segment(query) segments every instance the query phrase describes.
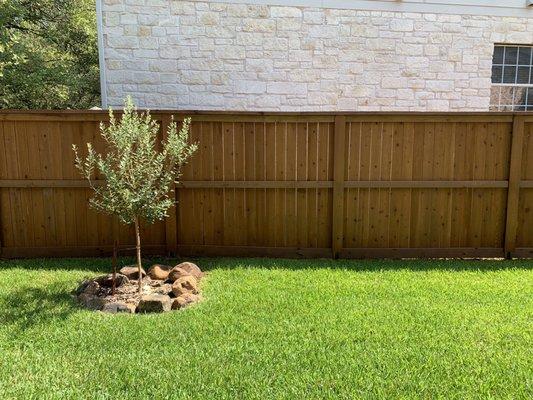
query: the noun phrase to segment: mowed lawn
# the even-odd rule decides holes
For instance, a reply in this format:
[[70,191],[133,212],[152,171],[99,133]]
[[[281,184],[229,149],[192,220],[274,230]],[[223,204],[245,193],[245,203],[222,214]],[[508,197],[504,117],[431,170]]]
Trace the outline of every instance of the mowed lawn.
[[106,272],[110,260],[101,259],[0,261],[0,399],[101,399],[116,398],[139,399],[408,399],[533,399],[533,261],[360,261],[236,259],[196,259],[209,272],[202,285],[205,301],[184,311],[157,315],[111,315],[79,309],[68,294],[82,277]]

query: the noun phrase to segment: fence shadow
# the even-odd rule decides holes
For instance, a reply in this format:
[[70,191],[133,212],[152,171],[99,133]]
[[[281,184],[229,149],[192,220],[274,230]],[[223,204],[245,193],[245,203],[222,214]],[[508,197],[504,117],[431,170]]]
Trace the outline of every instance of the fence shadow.
[[[197,263],[203,270],[249,268],[298,270],[315,269],[336,269],[356,271],[370,271],[399,270],[422,271],[438,270],[449,271],[489,271],[517,269],[533,270],[533,259],[527,260],[479,259],[480,260],[442,259],[373,260],[323,259],[288,259],[266,258],[243,258],[223,257],[213,258],[201,257],[179,258],[157,257],[147,257],[143,259],[143,268],[148,269],[150,265],[157,263],[173,266],[183,261],[192,261]],[[107,258],[82,258],[60,259],[28,259],[0,261],[0,270],[17,268],[29,270],[85,271],[89,274],[107,273],[111,272],[111,257]],[[119,257],[118,262],[118,269],[125,265],[133,264],[135,260],[131,257]]]
[[220,269],[252,268],[271,269],[303,270],[324,269],[334,269],[367,272],[371,272],[401,270],[418,271],[422,272],[435,270],[446,271],[484,271],[488,272],[501,270],[520,269],[533,270],[533,260],[461,260],[457,259],[437,260],[348,260],[314,259],[307,260],[299,259],[245,258],[241,259],[233,258],[197,258],[192,260],[197,262],[200,267],[205,270]]
[[99,273],[104,273],[109,271],[111,267],[111,258],[35,258],[31,259],[24,259],[0,260],[0,271],[8,269],[40,270],[59,271],[71,271],[78,270]]

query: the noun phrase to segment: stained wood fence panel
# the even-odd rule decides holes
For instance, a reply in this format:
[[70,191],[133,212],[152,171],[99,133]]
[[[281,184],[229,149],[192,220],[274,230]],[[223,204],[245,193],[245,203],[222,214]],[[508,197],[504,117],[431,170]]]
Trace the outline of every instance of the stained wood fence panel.
[[[120,225],[110,217],[96,212],[88,207],[88,200],[92,194],[90,189],[83,187],[2,187],[0,207],[1,213],[3,254],[13,254],[18,256],[75,254],[75,249],[79,248],[81,254],[97,254],[105,252],[113,245],[114,236],[124,244],[133,244],[133,229]],[[0,148],[0,163],[3,167],[0,173],[0,180],[18,180],[28,182],[31,186],[38,182],[43,182],[42,186],[46,186],[46,182],[75,183],[80,180],[80,176],[74,166],[74,155],[71,145],[76,144],[84,154],[87,142],[92,142],[98,151],[106,150],[99,134],[98,121],[61,122],[57,121],[21,121],[0,121]],[[157,224],[143,227],[143,234],[147,246],[161,246],[165,239],[162,222]]]
[[[506,196],[505,188],[350,188],[346,190],[345,237],[344,247],[361,248],[371,247],[384,248],[498,247],[502,246]],[[503,123],[430,123],[426,122],[404,123],[351,123],[347,131],[348,153],[346,167],[346,181],[505,181],[508,175],[510,130],[510,125]]]
[[[468,114],[327,113],[289,114],[273,113],[153,112],[165,126],[173,113],[178,120],[189,114],[194,118],[190,138],[199,144],[199,151],[185,168],[175,194],[178,205],[166,221],[142,227],[146,253],[173,253],[205,255],[238,255],[328,257],[408,257],[533,256],[533,116],[527,113],[507,114],[472,113]],[[126,249],[135,243],[132,229],[121,225],[113,218],[95,212],[87,206],[91,192],[74,167],[73,143],[84,153],[86,142],[92,142],[98,151],[105,151],[105,144],[99,136],[99,121],[108,119],[105,112],[0,112],[0,256],[7,257],[108,254],[115,239]]]
[[[521,172],[521,179],[525,182],[529,182],[528,187],[523,187],[520,192],[518,219],[517,247],[522,248],[533,248],[533,186],[531,183],[533,180],[533,122],[525,123]],[[529,251],[529,256],[533,258],[533,252]]]
[[[179,189],[179,243],[186,245],[253,246],[320,248],[330,247],[331,195],[329,188],[257,188],[246,187]],[[329,123],[248,123],[200,122],[193,125],[190,139],[200,144],[200,151],[184,169],[182,179],[186,188],[189,181],[242,183],[259,182],[303,182],[330,181],[332,174],[332,157],[333,125]]]

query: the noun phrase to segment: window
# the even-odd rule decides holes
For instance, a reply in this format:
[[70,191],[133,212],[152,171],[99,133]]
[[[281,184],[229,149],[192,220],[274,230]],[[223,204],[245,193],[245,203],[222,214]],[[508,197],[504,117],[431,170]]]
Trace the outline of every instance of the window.
[[490,103],[490,111],[533,111],[533,46],[507,45],[496,45],[494,49],[492,72],[492,83]]

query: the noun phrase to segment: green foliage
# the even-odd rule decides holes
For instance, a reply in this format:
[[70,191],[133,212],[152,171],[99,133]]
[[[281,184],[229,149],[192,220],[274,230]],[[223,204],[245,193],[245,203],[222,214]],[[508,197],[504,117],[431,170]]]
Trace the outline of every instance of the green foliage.
[[100,105],[100,92],[95,5],[94,0],[0,0],[0,108],[38,109],[71,108],[88,108]]
[[[159,124],[151,118],[149,112],[138,113],[131,99],[127,98],[123,116],[118,122],[110,108],[110,125],[100,124],[100,131],[108,146],[106,155],[97,153],[89,142],[87,146],[87,154],[85,158],[79,156],[76,146],[72,146],[76,154],[76,166],[91,184],[96,196],[91,198],[90,203],[97,210],[116,215],[125,224],[132,224],[139,218],[151,223],[165,217],[168,209],[174,202],[169,195],[172,183],[179,178],[181,168],[197,148],[196,144],[188,144],[188,137],[190,118],[184,120],[179,132],[174,121],[169,124],[166,140],[161,143],[161,151],[157,150],[157,137],[159,130]],[[105,182],[103,186],[96,186],[93,179],[97,172]]]

